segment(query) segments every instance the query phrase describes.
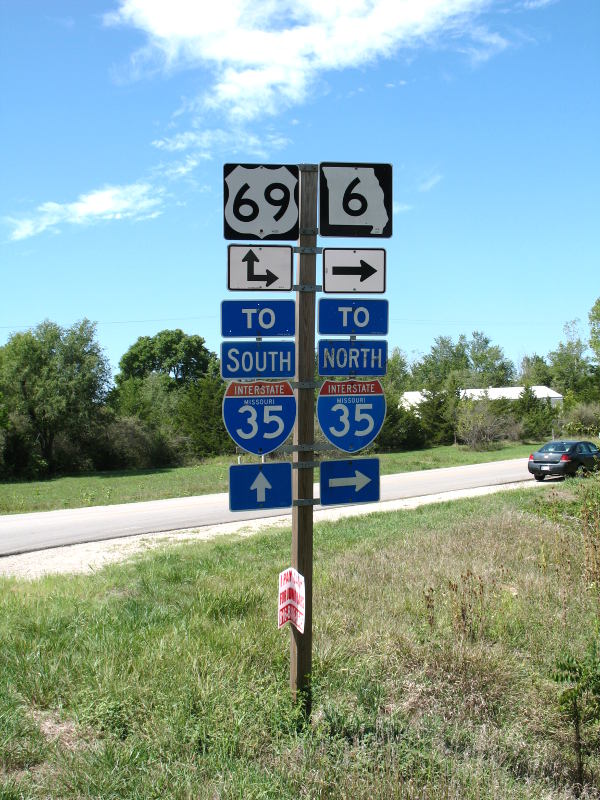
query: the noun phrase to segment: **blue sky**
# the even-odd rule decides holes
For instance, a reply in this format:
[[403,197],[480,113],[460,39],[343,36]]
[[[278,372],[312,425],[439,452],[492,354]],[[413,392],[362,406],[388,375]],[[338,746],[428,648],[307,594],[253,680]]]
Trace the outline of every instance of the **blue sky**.
[[283,0],[262,2],[181,0],[4,0],[0,12],[0,110],[2,137],[0,213],[0,345],[12,334],[48,318],[66,327],[84,316],[98,323],[98,337],[115,371],[121,356],[138,337],[176,326],[204,337],[210,350],[220,350],[220,301],[241,297],[226,290],[227,244],[223,237],[223,163],[391,162],[394,170],[394,235],[390,240],[320,239],[321,246],[385,246],[387,251],[387,297],[390,302],[389,347],[400,346],[411,359],[429,351],[435,336],[483,331],[517,363],[528,353],[548,354],[563,338],[563,324],[578,317],[587,337],[587,314],[599,293],[600,2],[591,0]]

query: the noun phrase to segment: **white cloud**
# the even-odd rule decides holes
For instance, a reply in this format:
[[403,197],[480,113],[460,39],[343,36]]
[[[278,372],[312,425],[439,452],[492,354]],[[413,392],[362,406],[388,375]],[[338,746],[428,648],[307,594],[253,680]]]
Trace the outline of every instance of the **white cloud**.
[[533,10],[554,4],[558,0],[523,0],[522,7],[527,10]]
[[241,128],[230,131],[225,131],[220,129],[192,130],[178,133],[170,137],[165,137],[153,141],[152,145],[158,149],[169,152],[181,152],[192,149],[195,153],[201,153],[203,158],[209,158],[213,149],[230,152],[244,152],[250,155],[266,157],[273,150],[282,149],[290,143],[289,139],[277,133],[268,133],[259,136]]
[[205,67],[212,73],[212,84],[202,99],[205,108],[226,111],[232,119],[242,122],[267,113],[273,114],[305,100],[316,78],[323,72],[361,66],[378,58],[391,57],[402,47],[413,47],[420,43],[430,44],[446,32],[456,39],[477,39],[473,53],[491,53],[503,48],[504,39],[475,23],[482,11],[489,7],[491,0],[330,0],[325,3],[319,0],[224,0],[209,7],[207,3],[185,0],[119,0],[118,8],[104,17],[106,25],[130,25],[147,34],[147,44],[132,57],[132,65],[138,70],[141,63],[152,61],[168,69],[183,67]]
[[162,196],[163,190],[141,182],[120,186],[107,186],[80,196],[75,202],[62,204],[50,201],[38,206],[34,214],[19,219],[11,217],[4,219],[12,228],[10,239],[14,241],[22,240],[39,234],[47,230],[66,224],[84,225],[101,221],[126,219],[137,220],[154,218],[160,214],[163,202]]
[[403,204],[395,202],[394,201],[392,209],[394,214],[406,213],[412,210],[414,206],[407,204]]
[[421,192],[428,192],[439,183],[443,179],[443,175],[439,173],[436,173],[421,181],[417,188]]

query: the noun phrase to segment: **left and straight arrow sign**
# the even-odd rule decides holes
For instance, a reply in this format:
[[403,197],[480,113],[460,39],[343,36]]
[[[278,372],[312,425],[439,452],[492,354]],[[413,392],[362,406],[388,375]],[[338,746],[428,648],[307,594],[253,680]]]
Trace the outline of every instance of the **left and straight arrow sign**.
[[234,291],[291,291],[293,284],[293,250],[291,246],[282,246],[268,245],[264,246],[228,245],[228,289]]

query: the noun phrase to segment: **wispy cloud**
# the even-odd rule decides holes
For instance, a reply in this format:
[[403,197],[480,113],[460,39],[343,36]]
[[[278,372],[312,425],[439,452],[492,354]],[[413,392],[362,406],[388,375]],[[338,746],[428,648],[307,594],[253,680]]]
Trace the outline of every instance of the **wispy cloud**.
[[291,142],[288,138],[278,133],[268,132],[260,136],[243,128],[227,131],[221,129],[190,130],[152,141],[152,145],[158,149],[171,153],[189,151],[200,153],[205,157],[209,157],[214,150],[231,153],[242,152],[259,157],[265,157],[274,150],[282,149]]
[[421,181],[417,187],[419,192],[428,192],[438,184],[442,179],[443,175],[439,173],[435,173]]
[[69,203],[46,202],[37,207],[34,213],[26,217],[17,218],[9,217],[4,220],[13,228],[9,238],[13,241],[23,240],[39,234],[49,229],[58,229],[65,224],[82,225],[97,223],[101,221],[126,219],[135,220],[154,218],[161,213],[163,202],[163,190],[141,182],[119,186],[107,186],[80,196],[76,201]]
[[549,5],[555,4],[558,0],[522,0],[521,6],[527,10],[533,10],[537,9],[542,8]]
[[[274,114],[305,100],[316,79],[326,71],[362,66],[379,58],[393,57],[401,47],[414,48],[420,44],[430,46],[446,33],[470,55],[497,52],[505,41],[482,25],[480,17],[492,0],[330,0],[326,4],[319,0],[222,0],[208,11],[205,3],[193,3],[186,0],[119,0],[118,8],[104,17],[105,24],[131,26],[147,34],[147,43],[131,57],[137,73],[142,69],[193,67],[207,68],[212,76],[210,86],[201,98],[203,108],[224,111],[234,120],[246,121],[267,113]],[[470,49],[463,44],[473,39],[474,43]]]
[[392,210],[394,214],[406,213],[412,210],[414,206],[407,204],[403,204],[395,202],[393,204]]

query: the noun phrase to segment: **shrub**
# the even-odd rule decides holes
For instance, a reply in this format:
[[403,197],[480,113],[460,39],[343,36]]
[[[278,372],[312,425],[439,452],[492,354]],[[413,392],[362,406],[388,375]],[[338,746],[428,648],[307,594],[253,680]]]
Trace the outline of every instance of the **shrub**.
[[573,436],[587,436],[589,437],[598,435],[600,431],[600,403],[595,402],[593,403],[580,403],[575,405],[566,411],[562,420],[562,427],[564,432]]
[[496,442],[508,438],[507,433],[511,420],[506,417],[498,415],[494,412],[489,400],[485,397],[477,400],[468,400],[462,401],[458,414],[457,429],[457,437],[472,449],[479,450],[487,449]]
[[390,398],[388,402],[385,421],[375,442],[376,450],[381,451],[390,451],[418,449],[424,447],[426,442],[426,436],[419,419],[414,412],[399,406],[396,398]]

